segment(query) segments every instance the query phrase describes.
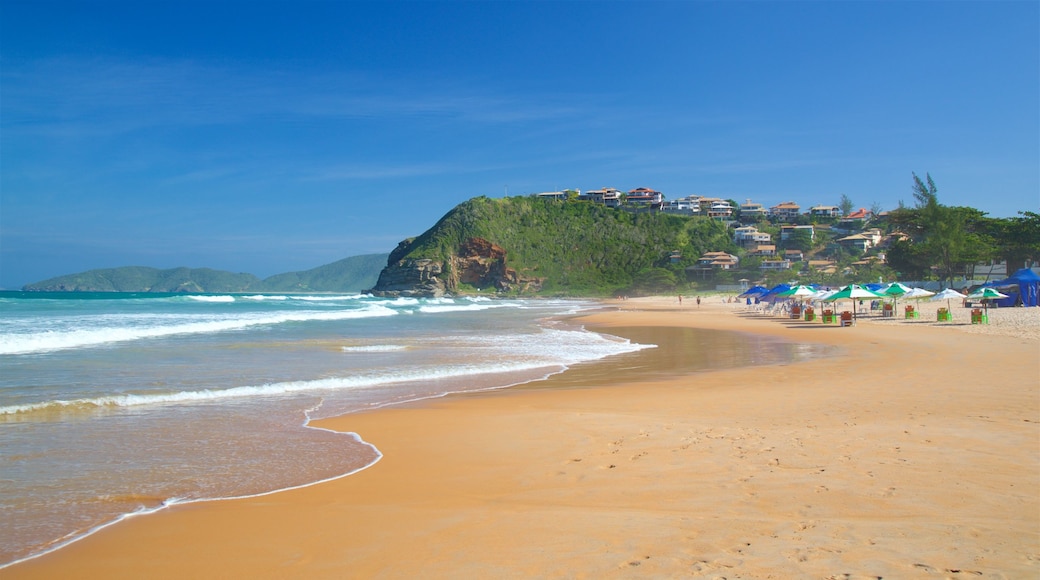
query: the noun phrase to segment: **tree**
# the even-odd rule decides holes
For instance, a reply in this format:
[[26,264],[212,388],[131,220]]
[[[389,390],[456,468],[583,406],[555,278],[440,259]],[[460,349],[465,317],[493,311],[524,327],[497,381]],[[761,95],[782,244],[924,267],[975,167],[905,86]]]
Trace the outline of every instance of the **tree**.
[[799,228],[793,230],[789,235],[787,240],[784,241],[784,247],[787,249],[795,249],[807,252],[812,249],[812,233],[807,229]]
[[994,256],[1006,261],[1009,274],[1024,267],[1027,260],[1035,261],[1040,260],[1040,214],[1027,211],[1018,213],[1020,217],[1014,217],[1005,219],[989,218],[983,218],[980,229],[991,240]]
[[852,201],[846,194],[842,194],[840,200],[839,204],[839,208],[842,212],[842,216],[847,216],[851,213],[854,206]]
[[916,203],[914,208],[901,207],[892,213],[892,223],[910,236],[913,241],[896,243],[887,256],[892,267],[904,274],[921,274],[934,267],[940,279],[951,281],[955,275],[963,273],[968,265],[992,255],[993,247],[989,237],[980,234],[981,225],[984,221],[984,213],[972,208],[944,206],[938,203],[937,187],[929,174],[924,181],[914,173],[912,190]]

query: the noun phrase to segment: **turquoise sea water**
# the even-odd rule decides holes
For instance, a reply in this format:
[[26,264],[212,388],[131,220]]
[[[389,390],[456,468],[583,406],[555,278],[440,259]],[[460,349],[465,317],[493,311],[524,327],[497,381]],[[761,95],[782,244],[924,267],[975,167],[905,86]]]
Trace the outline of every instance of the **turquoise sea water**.
[[470,299],[380,299],[358,295],[237,295],[49,294],[0,292],[0,522],[0,565],[48,550],[130,513],[159,509],[168,503],[259,494],[341,476],[376,462],[380,452],[355,437],[306,427],[307,420],[457,391],[500,387],[539,378],[572,364],[642,348],[627,341],[553,323],[550,318],[594,306],[585,302]]
[[[589,331],[568,323],[566,315],[599,307],[597,303],[565,300],[435,299],[382,299],[359,295],[258,295],[56,294],[0,292],[0,522],[0,567],[54,549],[131,514],[147,513],[174,503],[256,495],[344,476],[378,462],[380,451],[356,436],[307,427],[309,420],[462,391],[495,388],[536,380],[579,363],[615,356],[630,356],[652,346]],[[781,348],[770,354],[762,341],[726,341],[728,364],[775,363],[793,355]],[[689,337],[687,351],[705,350]]]

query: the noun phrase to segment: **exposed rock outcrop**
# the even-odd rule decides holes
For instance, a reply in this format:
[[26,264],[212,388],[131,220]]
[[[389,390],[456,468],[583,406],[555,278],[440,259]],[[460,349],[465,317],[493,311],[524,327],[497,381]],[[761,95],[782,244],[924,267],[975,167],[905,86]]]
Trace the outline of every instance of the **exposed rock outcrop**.
[[480,289],[494,288],[498,292],[537,292],[541,287],[541,279],[521,277],[517,271],[506,266],[506,250],[484,238],[474,238],[466,239],[449,259],[450,267],[445,268],[444,262],[430,259],[404,259],[410,240],[401,243],[390,256],[388,266],[381,272],[376,286],[370,292],[376,296],[391,297],[437,297],[457,292],[460,283]]

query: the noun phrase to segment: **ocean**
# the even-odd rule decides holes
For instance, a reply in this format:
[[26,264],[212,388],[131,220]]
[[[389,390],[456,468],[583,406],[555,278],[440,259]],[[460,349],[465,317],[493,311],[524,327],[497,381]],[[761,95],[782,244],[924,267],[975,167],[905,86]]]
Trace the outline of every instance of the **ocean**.
[[[586,330],[572,322],[570,315],[602,307],[594,301],[471,298],[385,299],[362,295],[222,295],[0,292],[0,522],[0,567],[53,550],[126,517],[152,512],[172,504],[259,495],[341,477],[371,466],[381,458],[380,451],[357,436],[308,427],[311,420],[460,392],[500,388],[538,380],[576,365],[655,346]],[[794,356],[779,348],[773,358],[762,355],[763,343],[747,343],[764,365]],[[733,355],[741,341],[726,346],[733,365],[752,360]]]

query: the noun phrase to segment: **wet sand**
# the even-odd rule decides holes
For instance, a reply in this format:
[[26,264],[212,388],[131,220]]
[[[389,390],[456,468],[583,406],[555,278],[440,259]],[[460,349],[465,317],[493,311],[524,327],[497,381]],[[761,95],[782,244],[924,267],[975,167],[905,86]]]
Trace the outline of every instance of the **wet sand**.
[[[702,328],[749,333],[828,348],[830,355],[810,362],[691,373],[680,368],[639,370],[630,358],[585,365],[528,388],[465,395],[321,421],[320,427],[356,432],[383,451],[384,459],[359,474],[310,487],[256,498],[185,505],[123,522],[46,556],[0,571],[0,578],[234,578],[243,577],[398,578],[659,577],[726,578],[1032,578],[1040,576],[1040,324],[1040,309],[1016,309],[1014,326],[995,322],[984,329],[960,324],[864,319],[852,329],[754,314],[741,304],[661,298],[607,303],[621,309],[585,316],[585,324],[622,335],[635,329]],[[649,356],[681,360],[684,354],[674,332],[661,330],[662,346]]]

